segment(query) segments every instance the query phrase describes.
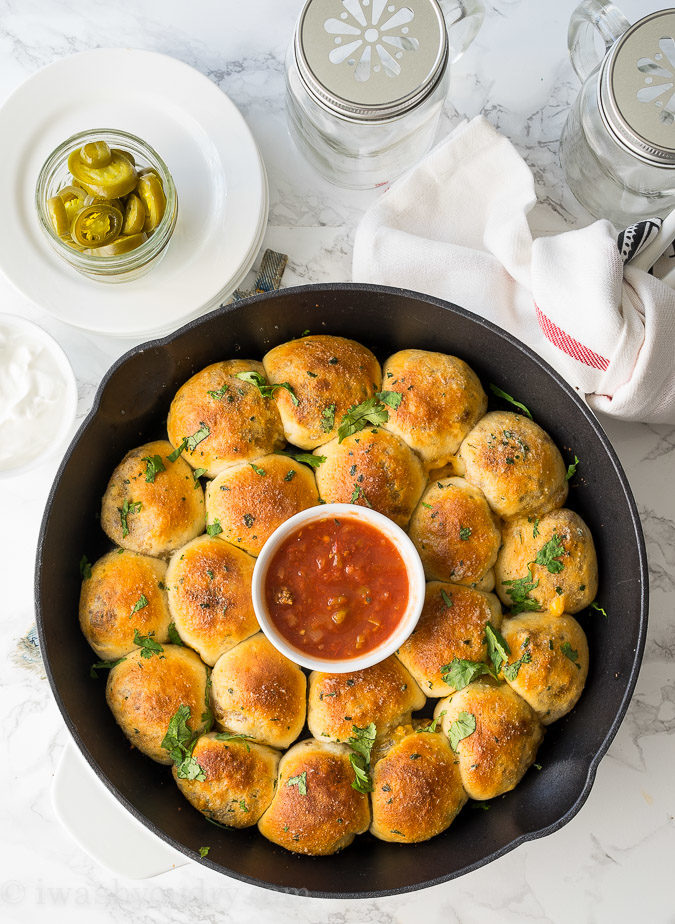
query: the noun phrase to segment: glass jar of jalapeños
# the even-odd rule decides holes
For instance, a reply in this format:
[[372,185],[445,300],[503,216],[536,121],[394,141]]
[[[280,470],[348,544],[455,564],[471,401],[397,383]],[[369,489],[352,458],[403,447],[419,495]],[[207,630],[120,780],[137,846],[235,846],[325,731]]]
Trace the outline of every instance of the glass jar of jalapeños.
[[127,132],[108,129],[97,129],[77,134],[64,141],[47,159],[40,172],[36,188],[36,206],[40,224],[53,249],[75,269],[97,281],[120,282],[135,279],[157,263],[165,253],[176,223],[178,206],[176,189],[166,164],[153,148],[141,139]]

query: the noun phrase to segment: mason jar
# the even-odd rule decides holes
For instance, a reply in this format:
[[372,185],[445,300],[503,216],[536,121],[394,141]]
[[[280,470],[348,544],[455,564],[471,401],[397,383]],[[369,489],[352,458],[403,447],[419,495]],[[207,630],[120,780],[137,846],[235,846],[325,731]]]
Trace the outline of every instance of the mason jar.
[[[133,280],[144,274],[158,263],[166,252],[177,221],[178,199],[174,183],[167,166],[158,153],[146,142],[130,133],[114,129],[95,129],[81,132],[67,139],[53,151],[42,166],[36,185],[35,202],[39,224],[54,251],[75,270],[97,281],[119,283]],[[118,255],[104,256],[79,251],[68,244],[56,233],[49,215],[48,204],[50,198],[58,195],[59,190],[73,183],[68,167],[68,157],[72,151],[88,143],[103,140],[112,148],[118,148],[132,155],[137,169],[152,168],[157,172],[162,184],[166,200],[164,214],[156,227],[145,242],[133,250]]]
[[[597,218],[607,218],[619,228],[649,217],[664,217],[675,205],[675,13],[672,9],[654,13],[631,25],[613,4],[604,0],[584,0],[573,13],[568,38],[571,60],[582,83],[582,89],[568,116],[561,139],[560,154],[568,185],[580,203]],[[605,54],[598,57],[594,40],[598,33],[602,37]]]
[[286,113],[290,132],[303,156],[328,180],[340,186],[363,189],[386,185],[419,160],[432,145],[449,84],[449,63],[457,59],[475,37],[485,13],[481,0],[445,3],[446,15],[437,0],[394,0],[307,0],[298,20],[286,62]]

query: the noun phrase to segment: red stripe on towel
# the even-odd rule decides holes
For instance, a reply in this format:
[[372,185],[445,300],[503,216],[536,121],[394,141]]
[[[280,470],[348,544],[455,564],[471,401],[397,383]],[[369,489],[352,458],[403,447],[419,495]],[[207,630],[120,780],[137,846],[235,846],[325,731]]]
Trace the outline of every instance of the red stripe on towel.
[[568,334],[549,319],[535,302],[538,322],[545,337],[559,349],[578,361],[594,368],[604,371],[609,367],[609,360],[584,345]]

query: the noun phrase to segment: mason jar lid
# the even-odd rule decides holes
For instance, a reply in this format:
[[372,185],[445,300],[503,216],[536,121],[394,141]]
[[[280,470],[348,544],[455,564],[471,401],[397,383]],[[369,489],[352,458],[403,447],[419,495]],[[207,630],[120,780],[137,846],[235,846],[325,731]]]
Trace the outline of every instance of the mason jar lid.
[[652,14],[640,20],[627,30],[611,49],[602,66],[598,87],[600,110],[606,125],[616,138],[629,152],[650,165],[675,168],[675,9],[666,9]]
[[399,116],[412,109],[431,92],[445,71],[448,58],[448,39],[444,17],[437,0],[307,0],[297,24],[294,45],[298,70],[308,92],[323,107],[345,119],[356,121],[388,120]]

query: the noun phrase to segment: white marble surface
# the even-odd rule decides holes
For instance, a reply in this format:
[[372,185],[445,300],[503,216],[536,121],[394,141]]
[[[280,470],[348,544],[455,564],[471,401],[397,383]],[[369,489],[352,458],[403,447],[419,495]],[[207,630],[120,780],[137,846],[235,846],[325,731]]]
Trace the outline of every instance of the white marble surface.
[[[633,486],[644,525],[650,562],[652,605],[644,664],[629,713],[600,769],[589,802],[569,825],[551,837],[523,846],[490,866],[461,879],[421,893],[367,902],[318,901],[271,893],[240,884],[192,864],[147,882],[119,881],[87,858],[55,820],[50,798],[51,781],[67,736],[39,663],[31,663],[21,639],[33,622],[32,585],[33,559],[42,510],[57,465],[46,465],[33,476],[0,482],[2,606],[0,722],[4,756],[0,763],[0,920],[15,922],[199,922],[325,922],[329,924],[536,922],[675,921],[672,869],[675,852],[675,743],[675,428],[604,422]],[[0,0],[0,100],[39,67],[69,53],[96,47],[129,46],[161,51],[183,60],[207,74],[240,106],[260,145],[270,176],[271,208],[266,244],[291,255],[285,284],[349,279],[352,231],[371,195],[337,191],[309,172],[286,136],[283,113],[283,56],[301,0],[58,0]],[[512,139],[534,170],[540,197],[556,212],[540,211],[541,229],[588,220],[563,185],[556,149],[567,109],[578,88],[565,52],[566,25],[574,0],[492,0],[482,33],[455,69],[442,129],[481,112]],[[78,377],[80,419],[87,411],[102,373],[131,343],[110,340],[65,327],[22,298],[0,276],[0,309],[33,318],[54,334],[69,355]],[[633,20],[654,8],[644,0],[624,0],[624,12]]]

